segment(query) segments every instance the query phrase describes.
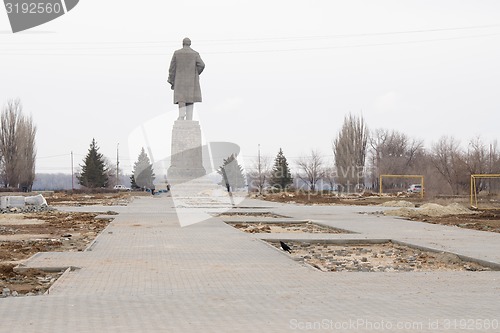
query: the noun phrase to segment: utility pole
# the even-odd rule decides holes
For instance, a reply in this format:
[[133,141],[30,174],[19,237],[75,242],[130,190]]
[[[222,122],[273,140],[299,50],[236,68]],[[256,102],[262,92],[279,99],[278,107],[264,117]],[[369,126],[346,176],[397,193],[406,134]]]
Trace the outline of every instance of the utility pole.
[[[491,174],[492,174],[492,162],[493,148],[491,143],[490,142],[489,149],[489,162],[488,173]],[[488,193],[491,194],[491,177],[489,180],[488,189]]]
[[261,163],[260,148],[260,144],[258,144],[258,165],[259,183],[259,194],[262,195],[262,190],[263,184],[262,184],[261,167]]
[[119,142],[117,145],[117,154],[116,171],[116,184],[114,185],[118,185],[120,183],[119,180]]
[[72,176],[71,180],[71,184],[72,186],[71,185],[72,192],[73,194],[74,188],[74,177],[73,160],[73,151],[71,151],[71,176]]

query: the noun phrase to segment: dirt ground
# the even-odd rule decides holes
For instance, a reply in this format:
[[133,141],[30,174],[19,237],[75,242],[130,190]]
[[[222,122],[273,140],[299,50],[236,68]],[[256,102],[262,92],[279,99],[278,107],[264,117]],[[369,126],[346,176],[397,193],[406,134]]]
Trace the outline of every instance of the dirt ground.
[[[55,210],[34,213],[12,214],[0,214],[0,296],[33,295],[43,294],[62,273],[51,273],[35,270],[19,273],[14,271],[14,267],[38,252],[83,251],[108,224],[114,218],[96,218],[99,214],[113,215],[117,214],[111,211],[96,213],[63,212]],[[46,198],[50,205],[89,205],[98,204],[102,205],[125,204],[130,196],[119,193],[113,194],[80,195],[72,194],[57,194]]]
[[123,206],[127,205],[133,195],[139,195],[142,193],[135,192],[131,193],[130,191],[122,191],[124,192],[105,193],[87,194],[63,192],[56,192],[51,195],[45,197],[49,206],[73,206],[92,205]]
[[411,220],[425,222],[434,224],[438,224],[447,225],[476,230],[495,232],[500,233],[500,211],[482,211],[477,214],[465,215],[452,215],[436,217],[431,217],[433,218],[423,216],[408,218]]
[[287,216],[285,216],[273,213],[267,212],[224,212],[226,213],[216,214],[217,217],[225,218],[232,217],[254,217],[273,218],[287,218]]
[[[386,201],[395,200],[395,196],[387,196],[381,197],[376,194],[372,193],[355,194],[347,196],[338,196],[335,194],[312,194],[291,192],[293,193],[271,193],[256,197],[264,200],[276,202],[293,203],[304,205],[358,205],[362,206],[373,205],[378,205]],[[410,200],[418,204],[424,201],[417,195],[408,195],[403,197],[406,200]]]
[[[261,199],[277,202],[291,203],[307,205],[342,205],[379,206],[389,201],[400,200],[407,202],[412,203],[414,207],[420,207],[428,203],[438,202],[444,205],[452,203],[460,204],[462,207],[467,208],[468,204],[467,198],[442,200],[444,199],[422,199],[417,195],[406,195],[402,197],[386,196],[381,197],[370,193],[361,195],[355,195],[348,197],[339,197],[335,195],[322,194],[320,195],[310,195],[302,193],[277,193],[264,195]],[[436,216],[430,216],[422,214],[404,214],[396,215],[410,220],[461,227],[462,228],[492,232],[500,232],[500,210],[494,210],[476,211],[470,210],[469,213],[451,214]]]
[[[97,213],[75,213],[54,211],[20,214],[16,213],[0,214],[0,296],[33,295],[43,294],[61,274],[32,270],[21,273],[13,271],[14,267],[38,252],[55,251],[83,251],[109,223],[113,218],[96,219]],[[450,225],[466,228],[494,232],[500,232],[500,210],[498,211],[480,211],[469,214],[436,216],[414,215],[403,217],[412,220]],[[379,205],[394,198],[382,198],[371,195],[362,195],[345,198],[323,195],[272,194],[262,198],[267,200],[300,204],[319,205]],[[45,196],[49,205],[53,206],[114,205],[126,205],[133,196],[142,194],[126,192],[91,194],[56,193]],[[403,199],[413,203],[417,207],[428,202],[417,197],[408,197]],[[286,230],[279,226],[273,231],[284,232],[325,232],[313,230]],[[238,213],[234,215],[226,213],[225,217],[237,217],[243,216],[260,217],[251,213]],[[282,216],[272,214],[266,217],[282,218]],[[108,211],[103,214],[112,215],[116,213]],[[257,232],[268,232],[268,230],[254,231]]]
[[[390,242],[378,244],[359,244],[347,245],[307,242],[290,241],[286,243],[291,249],[290,254],[295,260],[305,263],[325,272],[338,272],[342,271],[359,272],[398,272],[421,271],[486,271],[491,269],[473,262],[463,261],[456,255],[449,253],[439,253],[424,251]],[[281,249],[280,243],[269,241],[272,245]]]
[[271,223],[267,222],[263,223],[241,222],[225,222],[228,224],[242,231],[249,233],[326,233],[333,234],[344,233],[348,233],[347,231],[308,222],[306,223]]

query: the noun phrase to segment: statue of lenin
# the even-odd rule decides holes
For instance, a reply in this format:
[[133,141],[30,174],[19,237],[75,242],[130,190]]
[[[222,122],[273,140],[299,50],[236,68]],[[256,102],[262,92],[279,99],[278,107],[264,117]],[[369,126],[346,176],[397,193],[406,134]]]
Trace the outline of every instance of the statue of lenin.
[[194,51],[190,46],[192,41],[188,38],[183,38],[183,49],[175,50],[170,64],[168,82],[174,91],[174,104],[178,104],[179,108],[179,120],[192,120],[193,114],[193,103],[202,101],[200,84],[199,80],[199,76],[204,69],[205,65],[198,52]]

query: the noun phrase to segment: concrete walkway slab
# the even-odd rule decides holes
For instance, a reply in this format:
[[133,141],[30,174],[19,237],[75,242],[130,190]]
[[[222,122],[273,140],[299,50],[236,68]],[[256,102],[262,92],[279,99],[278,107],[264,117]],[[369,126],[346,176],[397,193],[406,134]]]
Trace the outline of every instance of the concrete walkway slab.
[[[285,253],[263,242],[259,235],[243,233],[214,216],[203,222],[180,228],[174,202],[168,197],[139,197],[126,207],[121,207],[115,219],[98,237],[89,251],[77,253],[41,253],[27,262],[30,267],[54,267],[71,266],[80,268],[68,272],[51,287],[49,295],[34,297],[13,297],[0,299],[1,332],[260,332],[335,331],[344,332],[401,331],[432,332],[443,330],[450,332],[462,331],[462,327],[491,332],[500,331],[500,272],[324,273],[294,261]],[[353,231],[358,234],[332,234],[327,237],[389,238],[443,249],[500,263],[500,235],[359,213],[376,209],[368,207],[316,206],[298,206],[257,201],[248,199],[240,204],[246,207],[263,207],[276,213],[299,220],[310,220]],[[182,213],[199,215],[205,208],[194,209]],[[317,233],[306,237],[318,237]]]

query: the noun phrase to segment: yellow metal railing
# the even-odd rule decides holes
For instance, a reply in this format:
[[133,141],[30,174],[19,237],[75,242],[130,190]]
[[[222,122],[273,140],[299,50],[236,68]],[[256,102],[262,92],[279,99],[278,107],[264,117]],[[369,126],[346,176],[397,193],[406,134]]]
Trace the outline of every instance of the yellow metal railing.
[[[478,209],[479,209],[478,198],[477,194],[478,194],[476,183],[476,179],[489,179],[500,178],[500,174],[471,174],[470,181],[470,204],[471,208]],[[497,209],[499,208],[494,208],[482,207],[481,209],[487,210],[488,209]]]

